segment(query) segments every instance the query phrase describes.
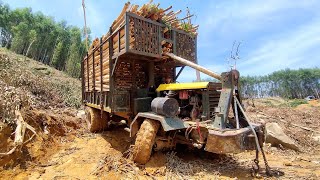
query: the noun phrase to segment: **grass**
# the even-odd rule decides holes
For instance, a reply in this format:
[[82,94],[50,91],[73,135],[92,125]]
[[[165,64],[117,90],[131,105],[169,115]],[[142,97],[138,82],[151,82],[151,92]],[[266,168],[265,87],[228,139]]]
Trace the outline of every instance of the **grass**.
[[271,107],[296,107],[302,104],[308,104],[308,101],[307,101],[303,99],[290,99],[274,98],[267,98],[263,99],[255,99],[259,102],[260,101],[263,105]]
[[308,104],[308,101],[303,99],[292,99],[294,100],[290,100],[288,104],[289,104],[290,107],[297,107],[299,105],[304,104]]
[[275,105],[269,100],[264,100],[261,102],[268,106],[273,107]]

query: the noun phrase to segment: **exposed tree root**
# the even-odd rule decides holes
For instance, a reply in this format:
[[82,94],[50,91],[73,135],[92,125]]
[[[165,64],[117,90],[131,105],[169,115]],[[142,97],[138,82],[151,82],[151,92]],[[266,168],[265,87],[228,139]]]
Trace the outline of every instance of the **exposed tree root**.
[[[15,116],[16,116],[15,120],[16,126],[17,124],[15,131],[14,146],[11,150],[5,153],[0,153],[0,156],[5,156],[10,155],[16,151],[18,149],[19,149],[25,144],[32,140],[35,135],[37,135],[37,134],[34,128],[24,121],[24,120],[19,110],[15,110]],[[30,129],[29,130],[34,133],[33,134],[28,140],[24,142],[24,138],[26,130],[26,129]]]

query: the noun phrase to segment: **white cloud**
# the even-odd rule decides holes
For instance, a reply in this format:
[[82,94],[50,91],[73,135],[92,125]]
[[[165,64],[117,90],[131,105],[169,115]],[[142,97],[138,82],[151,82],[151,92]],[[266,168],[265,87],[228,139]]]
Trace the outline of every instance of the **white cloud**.
[[[273,0],[267,1],[222,1],[209,3],[207,10],[199,15],[204,21],[200,22],[200,28],[198,45],[199,55],[206,54],[205,60],[211,57],[219,57],[218,61],[222,62],[228,57],[234,40],[242,41],[240,54],[241,60],[238,61],[238,69],[244,74],[254,75],[265,74],[288,67],[293,68],[316,66],[319,61],[316,57],[320,46],[320,13],[318,10],[320,7],[319,1],[313,0],[305,1]],[[205,65],[210,62],[204,61]]]
[[[104,33],[100,30],[105,29],[102,27],[109,26],[103,23],[104,11],[100,11],[99,9],[94,2],[88,2],[86,5],[86,10],[87,26],[91,28],[92,30],[94,29],[95,31],[92,31],[93,37],[94,39],[96,35],[97,36],[100,36],[100,33]],[[107,28],[105,28],[106,30],[104,31],[107,31]]]
[[[208,8],[204,12],[199,14],[199,18],[204,20],[200,21],[199,36],[199,48],[208,48],[214,46],[214,42],[218,43],[221,39],[224,43],[228,42],[230,47],[235,39],[240,41],[253,38],[252,35],[256,32],[262,32],[290,22],[285,22],[289,19],[292,19],[300,13],[303,13],[303,10],[308,12],[308,14],[315,14],[320,15],[320,13],[316,7],[319,7],[319,1],[313,0],[306,1],[274,0],[269,0],[267,1],[222,1],[209,3]],[[220,47],[221,43],[217,46]]]
[[[311,52],[312,48],[320,46],[320,18],[306,25],[302,25],[297,29],[291,32],[278,35],[261,44],[247,56],[246,56],[242,62],[240,61],[238,67],[243,68],[246,74],[262,74],[271,73],[272,71],[287,68],[297,68],[300,64],[303,68],[303,64],[316,59],[318,55],[317,52]],[[309,59],[313,57],[315,59]]]
[[[318,1],[312,0],[307,1],[275,0],[270,0],[268,1],[224,1],[220,4],[213,2],[207,7],[209,7],[206,13],[203,14],[203,18],[207,18],[206,19],[200,28],[205,32],[210,32],[216,29],[220,29],[226,24],[231,23],[237,27],[241,26],[242,28],[249,29],[254,27],[259,28],[255,25],[260,22],[264,20],[271,20],[278,13],[282,13],[290,9],[301,9],[313,7]],[[315,7],[312,11],[319,12]]]

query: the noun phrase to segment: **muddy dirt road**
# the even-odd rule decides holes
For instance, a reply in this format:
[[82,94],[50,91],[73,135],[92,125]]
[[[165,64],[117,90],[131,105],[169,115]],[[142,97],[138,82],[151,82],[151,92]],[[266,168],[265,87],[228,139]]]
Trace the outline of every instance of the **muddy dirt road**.
[[[320,179],[320,146],[312,138],[317,134],[289,124],[294,123],[319,131],[318,120],[319,106],[308,106],[304,105],[293,108],[280,108],[261,106],[256,102],[256,107],[247,111],[252,120],[262,120],[268,122],[278,121],[284,130],[299,146],[301,152],[285,149],[281,146],[275,147],[265,144],[265,149],[268,161],[274,177],[267,177],[262,157],[260,155],[260,170],[258,176],[252,176],[252,168],[255,152],[251,151],[233,155],[217,155],[197,150],[191,150],[182,146],[178,146],[175,151],[167,152],[157,152],[153,154],[151,160],[145,165],[138,165],[132,162],[128,157],[133,140],[129,136],[128,132],[123,130],[125,126],[111,126],[109,130],[96,134],[88,132],[83,115],[77,116],[81,111],[75,109],[31,110],[24,113],[25,120],[37,129],[39,135],[20,150],[16,152],[11,156],[0,158],[0,179]],[[282,116],[286,117],[287,123],[281,123]],[[5,151],[2,146],[0,151]],[[0,134],[6,131],[2,129]]]
[[[0,173],[2,179],[106,179],[202,179],[230,179],[234,178],[245,179],[252,179],[251,172],[252,161],[255,155],[254,152],[247,152],[235,155],[225,156],[211,154],[202,152],[183,150],[179,149],[175,152],[169,152],[165,153],[159,152],[154,154],[149,162],[144,166],[138,166],[125,157],[126,152],[132,142],[127,134],[120,126],[110,131],[106,131],[100,134],[81,133],[67,137],[61,137],[64,141],[56,142],[46,149],[46,153],[39,156],[41,157],[31,157],[22,167],[22,164],[6,169],[2,169]],[[272,179],[318,179],[320,176],[320,153],[309,154],[303,153],[298,153],[291,151],[274,148],[266,148],[270,167],[277,173]],[[262,162],[260,162],[261,168],[260,174],[257,178],[265,178],[264,167]]]

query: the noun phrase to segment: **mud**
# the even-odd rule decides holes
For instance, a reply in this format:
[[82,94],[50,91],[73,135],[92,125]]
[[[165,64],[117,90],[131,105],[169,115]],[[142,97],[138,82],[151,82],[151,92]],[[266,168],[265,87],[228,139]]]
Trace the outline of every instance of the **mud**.
[[[272,170],[273,177],[266,177],[265,168],[261,155],[260,158],[260,172],[254,177],[252,168],[255,152],[248,152],[232,155],[218,155],[188,148],[179,145],[174,152],[154,152],[147,165],[137,165],[128,158],[128,151],[135,140],[128,137],[129,133],[123,130],[124,126],[113,126],[109,130],[96,134],[88,132],[85,128],[85,120],[76,116],[78,110],[72,109],[38,110],[32,109],[24,113],[24,119],[37,129],[38,136],[21,149],[9,157],[0,158],[0,179],[320,179],[320,146],[308,138],[315,133],[291,126],[287,123],[277,122],[296,140],[303,152],[297,152],[279,147],[271,147],[268,143],[264,146],[269,165]],[[274,121],[281,116],[285,116],[293,122],[318,130],[317,124],[312,124],[319,116],[318,106],[310,106],[285,109],[256,105],[255,110],[249,112],[251,118],[255,120]],[[10,135],[10,129],[3,127],[1,131],[1,151],[8,149],[2,140]],[[256,116],[262,113],[267,117]]]

